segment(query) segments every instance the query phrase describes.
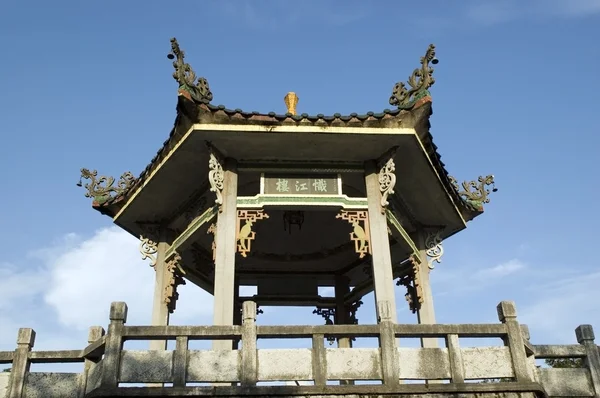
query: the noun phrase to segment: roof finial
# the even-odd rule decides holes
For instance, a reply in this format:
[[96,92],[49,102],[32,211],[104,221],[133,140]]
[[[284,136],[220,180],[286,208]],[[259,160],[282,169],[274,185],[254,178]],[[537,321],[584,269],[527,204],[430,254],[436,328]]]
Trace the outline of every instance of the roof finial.
[[294,92],[288,92],[286,96],[284,97],[284,101],[286,105],[287,109],[287,113],[291,113],[292,115],[296,115],[296,106],[298,102],[299,98]]
[[213,98],[212,92],[210,90],[209,85],[206,79],[202,77],[197,78],[195,73],[189,64],[184,61],[185,53],[180,48],[176,38],[171,38],[171,52],[166,56],[170,59],[175,59],[173,63],[175,71],[173,74],[173,78],[179,83],[179,89],[189,93],[189,96],[195,101],[201,103],[209,103]]
[[433,76],[433,70],[428,63],[435,64],[439,62],[435,55],[435,46],[431,43],[426,52],[425,56],[421,57],[421,67],[414,70],[408,81],[409,89],[407,89],[404,83],[400,82],[395,85],[392,95],[389,101],[390,105],[396,106],[400,109],[411,109],[419,99],[429,96],[429,89],[435,82]]

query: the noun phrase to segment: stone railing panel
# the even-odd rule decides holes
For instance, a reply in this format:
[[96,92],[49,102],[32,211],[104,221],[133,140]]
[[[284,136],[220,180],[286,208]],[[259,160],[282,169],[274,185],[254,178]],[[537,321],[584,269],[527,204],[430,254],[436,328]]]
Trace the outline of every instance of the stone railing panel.
[[263,381],[313,380],[312,361],[312,349],[257,349],[258,361],[258,380]]
[[189,350],[188,353],[187,378],[187,382],[235,382],[241,380],[241,352],[236,350],[228,351]]
[[444,348],[416,348],[398,347],[399,357],[400,379],[414,380],[431,379],[447,379],[451,378],[448,349]]
[[511,354],[508,347],[470,347],[468,348],[461,348],[462,357],[464,362],[465,375],[465,379],[500,378],[505,378],[514,377]]
[[1,373],[0,374],[0,398],[4,398],[7,394],[10,375],[8,372],[3,372]]
[[538,370],[539,380],[550,397],[594,397],[594,389],[589,371],[583,368],[576,369],[542,368]]
[[50,373],[32,372],[27,375],[27,380],[24,391],[24,398],[59,398],[70,397],[78,388],[82,374],[74,373]]
[[382,370],[380,349],[372,348],[339,348],[337,349],[326,349],[326,359],[327,375],[328,379],[339,380],[377,380],[382,379]]
[[154,351],[125,350],[121,352],[119,383],[149,383],[172,382],[173,351]]

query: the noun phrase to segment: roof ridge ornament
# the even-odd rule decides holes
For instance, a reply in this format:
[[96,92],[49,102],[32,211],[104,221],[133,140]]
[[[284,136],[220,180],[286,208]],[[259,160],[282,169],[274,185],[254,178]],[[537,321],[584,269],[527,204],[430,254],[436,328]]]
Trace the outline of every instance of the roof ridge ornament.
[[434,70],[430,67],[429,63],[436,65],[439,62],[435,56],[435,45],[430,44],[424,56],[420,58],[421,67],[414,70],[412,74],[408,79],[408,84],[411,89],[407,89],[404,82],[400,82],[395,85],[389,101],[390,105],[399,107],[397,109],[411,109],[416,103],[419,100],[430,95],[428,89],[436,82],[432,75]]
[[[111,176],[98,176],[97,170],[90,170],[82,167],[79,183],[75,184],[79,187],[83,186],[86,190],[85,197],[91,198],[101,204],[102,204],[123,194],[129,190],[137,180],[131,172],[126,172],[121,175],[118,181],[115,181],[115,178]],[[90,183],[82,184],[82,179],[90,180]]]
[[[485,176],[479,176],[477,181],[462,181],[462,191],[457,181],[454,177],[448,176],[450,182],[458,194],[464,201],[478,209],[483,210],[483,205],[490,202],[489,196],[491,192],[497,192],[497,189],[495,185],[494,175],[489,175]],[[492,186],[492,190],[487,189],[486,186]]]
[[213,100],[213,95],[209,87],[208,81],[203,77],[197,77],[191,66],[188,63],[184,62],[185,53],[180,48],[176,38],[171,38],[171,52],[166,56],[170,59],[174,59],[173,64],[175,71],[173,74],[173,78],[179,83],[179,90],[182,90],[189,94],[192,100],[198,103],[208,103]]

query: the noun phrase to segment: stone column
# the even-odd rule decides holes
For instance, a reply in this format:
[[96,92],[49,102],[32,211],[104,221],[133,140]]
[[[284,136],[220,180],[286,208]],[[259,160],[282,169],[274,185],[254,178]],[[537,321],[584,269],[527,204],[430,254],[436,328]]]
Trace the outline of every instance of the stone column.
[[[426,244],[427,235],[423,230],[418,233],[417,243],[421,262],[415,270],[419,273],[418,278],[420,283],[420,287],[423,297],[423,301],[419,307],[417,314],[419,324],[434,324],[436,323],[433,299],[430,278],[430,273],[431,269],[429,268]],[[424,338],[420,340],[423,348],[436,348],[439,346],[437,338]]]
[[[153,299],[153,305],[151,325],[156,326],[165,326],[169,324],[169,312],[167,304],[165,301],[165,290],[167,286],[167,268],[165,255],[169,245],[167,241],[166,232],[165,228],[161,227],[159,231],[159,237],[157,245],[157,251],[155,269],[155,285]],[[150,350],[167,350],[167,341],[154,340],[150,342]]]
[[[214,325],[233,325],[234,319],[235,275],[235,265],[237,225],[237,191],[238,179],[235,159],[227,159],[223,168],[223,178],[222,203],[216,226],[216,249],[214,279]],[[213,341],[213,349],[223,349],[228,350],[232,349],[232,342],[224,340]]]
[[389,320],[394,323],[397,323],[397,317],[392,266],[387,221],[386,217],[382,210],[381,203],[381,193],[377,168],[375,161],[369,161],[365,163],[365,177],[368,205],[370,233],[370,241],[372,257],[372,262],[374,286],[374,292],[378,322],[381,318],[380,309],[386,302],[385,306],[389,311]]

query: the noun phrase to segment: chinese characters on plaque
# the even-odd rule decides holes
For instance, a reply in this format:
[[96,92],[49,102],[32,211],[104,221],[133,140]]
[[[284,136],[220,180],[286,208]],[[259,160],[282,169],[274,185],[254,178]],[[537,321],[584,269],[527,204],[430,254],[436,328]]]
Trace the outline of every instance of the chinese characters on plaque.
[[306,177],[306,175],[264,175],[264,194],[271,195],[339,195],[338,182],[338,175],[327,175]]

